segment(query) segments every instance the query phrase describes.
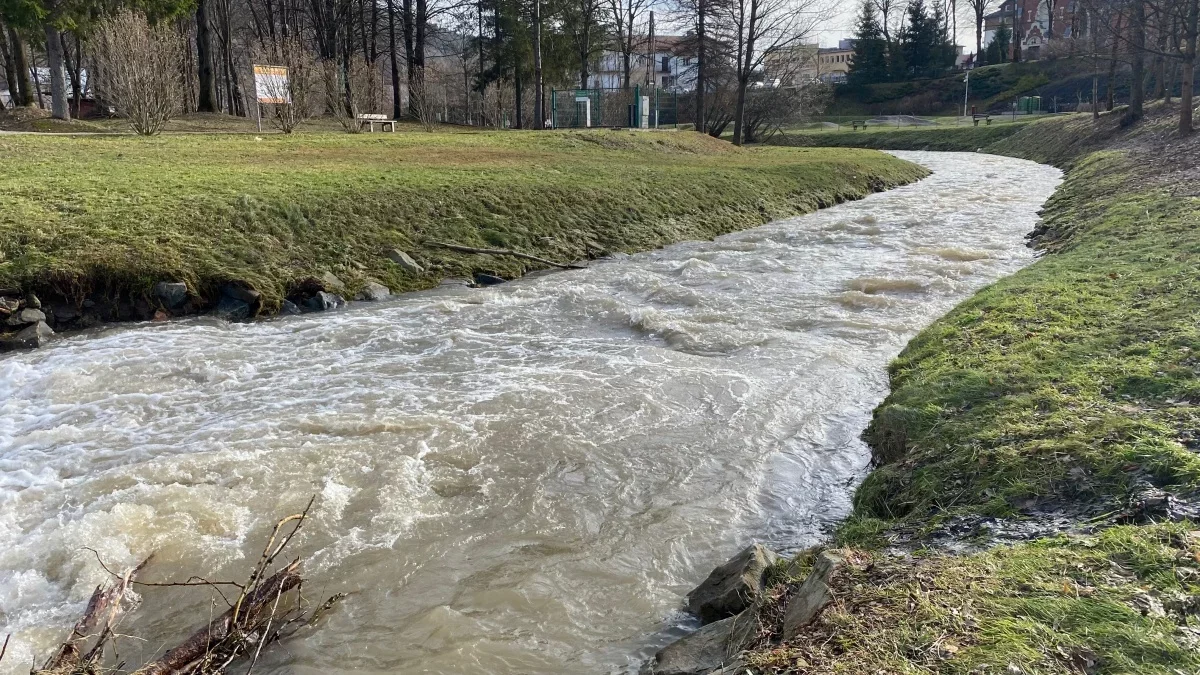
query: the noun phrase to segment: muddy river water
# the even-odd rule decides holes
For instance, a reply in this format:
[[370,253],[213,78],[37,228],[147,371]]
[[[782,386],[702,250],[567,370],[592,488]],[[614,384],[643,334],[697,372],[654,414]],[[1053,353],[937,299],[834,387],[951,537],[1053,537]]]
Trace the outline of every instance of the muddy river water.
[[[89,546],[113,566],[127,566],[156,551],[147,579],[241,578],[257,558],[270,524],[316,495],[314,512],[294,551],[307,557],[308,595],[350,594],[320,628],[269,652],[255,673],[623,673],[687,625],[680,599],[716,565],[752,539],[787,551],[812,543],[845,513],[870,456],[859,435],[887,388],[885,366],[917,331],[982,286],[1032,261],[1022,239],[1060,178],[1058,170],[1019,160],[976,154],[896,152],[935,171],[924,181],[851,203],[708,241],[694,242],[486,289],[444,288],[332,313],[233,326],[206,319],[124,327],[64,339],[41,351],[0,357],[0,632],[14,634],[0,673],[21,673],[65,633],[104,574]],[[153,589],[124,628],[147,639],[121,641],[122,656],[134,663],[208,619],[211,597],[202,589]]]

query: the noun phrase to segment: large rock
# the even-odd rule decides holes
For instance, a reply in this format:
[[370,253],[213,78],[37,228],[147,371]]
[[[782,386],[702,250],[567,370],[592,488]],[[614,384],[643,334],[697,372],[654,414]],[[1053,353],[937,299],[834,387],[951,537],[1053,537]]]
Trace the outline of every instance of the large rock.
[[476,286],[484,287],[502,284],[506,282],[506,280],[497,276],[481,272],[477,272],[472,275]]
[[782,635],[783,640],[790,639],[817,618],[825,607],[832,601],[834,596],[831,585],[834,576],[845,564],[845,558],[837,551],[822,551],[816,558],[813,567],[808,576],[789,601],[785,614]]
[[387,258],[398,265],[407,272],[414,274],[422,274],[424,271],[423,267],[419,264],[405,252],[395,249],[391,249],[385,253]]
[[761,592],[766,572],[778,559],[778,555],[757,543],[747,548],[713,571],[703,583],[688,594],[687,599],[688,609],[705,623],[719,620],[741,612],[751,605]]
[[55,304],[50,307],[48,312],[44,309],[49,317],[53,320],[53,324],[57,326],[61,329],[64,325],[77,321],[81,318],[81,313],[75,306],[67,304]]
[[344,284],[337,276],[327,270],[323,274],[320,280],[323,290],[334,293],[339,293],[344,292],[345,288]]
[[32,349],[41,347],[54,335],[54,331],[44,322],[39,322],[20,331],[13,336],[0,342],[0,349],[7,350]]
[[252,315],[251,306],[247,303],[227,295],[222,295],[215,308],[214,313],[217,317],[232,322],[248,320]]
[[323,291],[319,291],[310,297],[304,299],[302,304],[305,309],[309,311],[318,312],[331,310],[339,307],[345,304],[344,299],[340,296]]
[[228,297],[241,302],[253,308],[261,305],[261,293],[253,289],[237,284],[225,284],[220,289],[222,296]]
[[391,297],[391,290],[377,282],[369,281],[356,297],[360,301],[381,301],[386,300]]
[[758,617],[757,606],[744,612],[707,625],[660,650],[643,670],[644,675],[707,675],[736,662],[738,656],[758,632]]
[[152,292],[153,297],[158,300],[168,309],[173,309],[178,307],[188,300],[188,289],[186,284],[181,282],[163,282],[159,282],[153,287]]
[[27,308],[13,313],[6,321],[7,325],[11,327],[15,327],[45,322],[47,318],[44,312],[39,309]]

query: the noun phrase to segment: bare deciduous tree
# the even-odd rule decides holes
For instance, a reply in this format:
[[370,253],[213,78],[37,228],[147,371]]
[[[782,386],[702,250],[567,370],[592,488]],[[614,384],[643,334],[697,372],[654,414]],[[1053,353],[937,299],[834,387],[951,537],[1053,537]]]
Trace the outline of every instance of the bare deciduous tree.
[[423,70],[420,76],[411,82],[409,91],[410,103],[410,108],[417,120],[426,131],[431,132],[435,130],[438,122],[438,110],[444,106],[439,93],[442,88],[432,81],[433,69],[428,67]]
[[732,0],[727,9],[729,42],[732,46],[737,77],[737,100],[734,112],[734,145],[741,145],[743,141],[746,95],[753,77],[762,70],[765,59],[801,43],[816,33],[819,23],[828,15],[828,8],[822,0]]
[[321,63],[323,88],[326,100],[326,106],[345,131],[349,133],[357,133],[361,131],[359,115],[369,111],[374,103],[370,98],[370,79],[372,74],[362,59],[355,55],[346,61],[338,60],[326,60]]
[[144,135],[155,135],[178,110],[180,82],[180,64],[183,46],[179,35],[167,25],[150,25],[142,14],[127,9],[98,23],[90,42],[98,76],[96,88],[121,116],[126,118],[137,133]]

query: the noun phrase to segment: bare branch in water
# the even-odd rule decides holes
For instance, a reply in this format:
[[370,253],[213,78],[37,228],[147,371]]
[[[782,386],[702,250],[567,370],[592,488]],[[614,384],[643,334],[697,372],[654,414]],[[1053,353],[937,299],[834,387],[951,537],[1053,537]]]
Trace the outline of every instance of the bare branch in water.
[[[299,590],[303,581],[300,573],[301,559],[297,558],[273,572],[269,571],[303,526],[315,500],[313,496],[302,512],[285,517],[276,523],[259,559],[246,583],[214,582],[195,576],[183,582],[136,582],[133,577],[146,566],[150,558],[122,574],[115,574],[92,548],[100,565],[115,580],[96,588],[83,615],[54,656],[40,669],[33,670],[31,675],[103,675],[114,671],[103,666],[105,650],[121,636],[113,630],[120,618],[122,601],[131,585],[151,587],[208,586],[225,601],[228,609],[201,628],[181,643],[135,671],[133,675],[222,675],[239,660],[250,659],[247,675],[253,670],[265,646],[292,636],[299,630],[312,625],[345,595],[334,595],[310,612]],[[239,588],[239,597],[231,604],[218,586],[231,586]],[[6,639],[0,653],[2,659],[8,643]]]

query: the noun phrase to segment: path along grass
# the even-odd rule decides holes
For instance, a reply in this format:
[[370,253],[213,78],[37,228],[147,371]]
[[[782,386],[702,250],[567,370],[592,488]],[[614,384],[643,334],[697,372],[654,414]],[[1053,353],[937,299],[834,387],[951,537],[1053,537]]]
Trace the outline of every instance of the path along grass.
[[[1200,485],[1200,323],[1200,184],[1190,172],[1200,154],[1200,140],[1174,137],[1170,110],[1155,109],[1139,126],[1122,131],[1115,116],[1076,116],[1030,124],[988,149],[1066,167],[1066,180],[1047,205],[1038,244],[1047,254],[1034,264],[982,291],[917,336],[890,367],[892,393],[878,409],[865,436],[880,464],[856,493],[856,513],[841,529],[838,543],[859,549],[860,561],[841,583],[840,599],[810,632],[786,645],[764,643],[750,660],[770,672],[1121,673],[1200,673],[1200,632],[1186,625],[1200,613],[1200,538],[1193,523],[1147,524],[1167,517],[1166,511],[1135,513],[1126,506],[1131,495],[1158,488],[1194,505]],[[1065,533],[966,555],[949,551],[989,547],[994,532],[1055,511]],[[916,552],[899,558],[885,551],[898,542]]]
[[[269,309],[298,281],[332,271],[352,288],[373,277],[398,291],[432,287],[439,279],[483,268],[503,276],[518,276],[529,263],[431,250],[421,246],[431,240],[516,249],[552,259],[572,260],[603,252],[645,250],[679,240],[709,238],[921,178],[925,170],[881,153],[775,148],[744,150],[692,133],[592,132],[580,133],[448,133],[249,135],[180,135],[149,138],[104,136],[0,136],[0,274],[0,288],[34,289],[80,299],[89,293],[139,294],[159,280],[182,280],[202,295],[223,281],[240,280],[261,291]],[[430,273],[412,276],[384,258],[383,252],[394,247],[411,253]]]

